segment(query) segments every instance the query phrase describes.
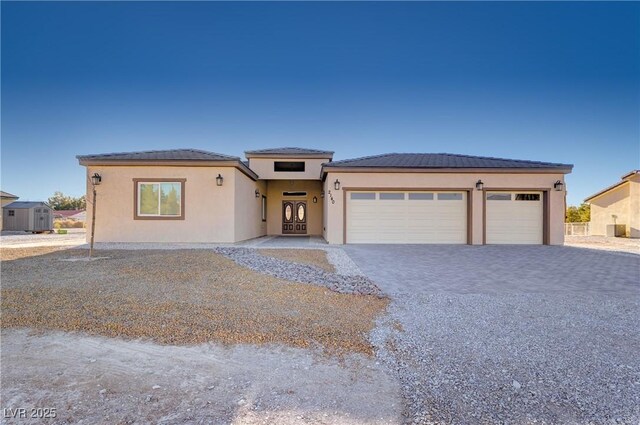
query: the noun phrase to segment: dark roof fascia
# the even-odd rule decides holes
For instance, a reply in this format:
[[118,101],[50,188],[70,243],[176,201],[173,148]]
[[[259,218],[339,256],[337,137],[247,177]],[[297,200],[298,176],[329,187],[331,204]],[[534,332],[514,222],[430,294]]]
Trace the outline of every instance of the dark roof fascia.
[[269,158],[273,159],[284,158],[290,158],[313,159],[333,159],[333,152],[323,153],[283,153],[279,154],[273,153],[251,153],[248,151],[244,153],[247,159],[254,158]]
[[527,168],[502,168],[504,167],[492,168],[474,167],[458,168],[444,167],[440,168],[436,167],[398,167],[376,166],[355,166],[323,165],[322,170],[323,174],[334,172],[361,173],[374,173],[378,172],[391,173],[495,173],[538,174],[566,174],[571,173],[573,166],[561,167],[545,167],[535,168],[531,167]]
[[19,197],[10,193],[6,192],[0,191],[0,197],[7,199],[19,199]]
[[187,167],[235,167],[254,181],[260,179],[257,174],[238,159],[232,160],[159,160],[123,159],[114,160],[101,158],[91,159],[87,159],[78,157],[80,165],[87,166],[164,166]]

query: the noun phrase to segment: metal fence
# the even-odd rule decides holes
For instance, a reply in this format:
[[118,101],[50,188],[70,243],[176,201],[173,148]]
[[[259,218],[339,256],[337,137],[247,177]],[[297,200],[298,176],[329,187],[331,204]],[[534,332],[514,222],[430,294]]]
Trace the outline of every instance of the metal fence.
[[591,224],[587,222],[582,223],[565,223],[565,236],[589,236],[590,234],[589,224]]

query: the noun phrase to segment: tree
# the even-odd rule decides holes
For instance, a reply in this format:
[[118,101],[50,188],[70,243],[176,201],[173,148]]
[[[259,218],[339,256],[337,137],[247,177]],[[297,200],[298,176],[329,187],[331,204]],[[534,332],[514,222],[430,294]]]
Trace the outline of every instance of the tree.
[[85,195],[77,198],[65,195],[61,191],[56,191],[52,197],[48,198],[48,204],[55,210],[81,210],[86,209],[86,200]]
[[590,204],[582,203],[579,207],[573,206],[568,206],[566,213],[566,222],[570,223],[574,223],[589,222],[590,220]]

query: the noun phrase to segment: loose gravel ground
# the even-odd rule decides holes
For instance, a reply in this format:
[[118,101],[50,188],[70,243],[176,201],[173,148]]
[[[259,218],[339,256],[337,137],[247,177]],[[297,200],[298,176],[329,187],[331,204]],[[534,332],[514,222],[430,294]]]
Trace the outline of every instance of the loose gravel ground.
[[238,264],[253,270],[287,280],[324,286],[335,292],[345,294],[374,295],[382,297],[381,291],[371,280],[364,276],[330,273],[316,266],[294,263],[262,255],[256,249],[244,248],[231,248],[219,247],[213,251],[231,259]]
[[290,262],[309,265],[317,267],[329,273],[335,273],[336,271],[334,267],[328,260],[326,252],[320,249],[259,249],[258,252],[265,256],[279,259]]
[[[109,257],[90,262],[65,260],[86,257],[86,250],[63,250],[36,256],[2,261],[2,328],[28,327],[36,329],[79,331],[113,337],[146,338],[165,344],[194,344],[212,341],[226,343],[280,343],[302,348],[317,347],[332,352],[354,352],[372,354],[372,348],[367,338],[376,318],[386,308],[387,300],[374,296],[357,296],[340,294],[321,286],[298,283],[250,270],[208,250],[177,250],[99,251],[96,255]],[[290,273],[301,270],[333,276],[317,268],[274,259],[255,254],[260,258],[276,262]],[[30,255],[28,250],[17,250],[8,256]]]
[[640,256],[640,239],[635,239],[616,237],[590,236],[565,236],[565,246],[610,251],[615,251],[635,254]]
[[382,318],[372,335],[378,358],[396,372],[401,384],[405,424],[530,424],[639,424],[640,417],[640,258],[634,255],[560,247],[506,247],[354,246],[346,249],[361,267],[390,297],[388,315]]

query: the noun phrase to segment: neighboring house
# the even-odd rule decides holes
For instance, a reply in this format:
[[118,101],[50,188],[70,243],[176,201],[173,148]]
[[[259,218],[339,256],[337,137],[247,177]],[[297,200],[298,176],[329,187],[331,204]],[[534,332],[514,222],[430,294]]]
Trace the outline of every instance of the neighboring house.
[[54,219],[62,219],[60,220],[69,219],[84,222],[86,218],[86,214],[85,210],[75,209],[77,210],[54,210]]
[[[0,207],[4,207],[4,206],[17,200],[19,197],[15,195],[8,193],[9,192],[0,191]],[[4,229],[3,228],[3,222],[1,218],[0,220],[0,230]]]
[[621,177],[621,181],[600,191],[584,200],[590,204],[591,210],[590,235],[608,236],[625,236],[633,238],[640,238],[640,170],[634,170]]
[[40,232],[49,231],[53,231],[53,210],[50,206],[43,202],[13,202],[2,207],[3,222],[5,227],[3,230]]
[[97,173],[102,179],[97,187],[96,242],[236,242],[266,235],[319,235],[331,244],[358,243],[536,244],[563,244],[565,205],[564,176],[572,170],[573,165],[446,154],[389,154],[332,162],[333,152],[298,148],[279,148],[246,151],[246,163],[237,157],[191,149],[77,156],[87,173],[87,214],[91,216],[92,198],[91,176]]

